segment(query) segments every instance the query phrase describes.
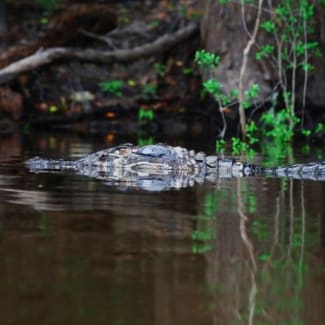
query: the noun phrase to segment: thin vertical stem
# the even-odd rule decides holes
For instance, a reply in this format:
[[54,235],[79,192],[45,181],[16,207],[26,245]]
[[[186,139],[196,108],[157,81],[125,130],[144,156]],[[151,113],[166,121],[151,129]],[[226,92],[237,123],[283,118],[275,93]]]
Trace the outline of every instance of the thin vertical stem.
[[[239,107],[240,123],[241,127],[242,135],[245,139],[246,131],[246,118],[244,109],[243,105],[244,99],[244,91],[243,86],[244,82],[244,78],[247,66],[249,53],[256,40],[257,33],[259,28],[262,10],[263,0],[259,0],[258,7],[257,16],[255,22],[254,30],[253,31],[252,36],[248,42],[243,52],[243,59],[239,75],[239,86],[238,93]],[[244,2],[245,1],[241,0],[241,5],[244,6]]]
[[[304,120],[306,101],[307,88],[308,76],[308,70],[307,66],[308,62],[308,51],[307,46],[305,46],[304,51],[304,78],[302,104],[302,111],[301,124],[301,128],[303,128],[304,124]],[[304,44],[306,45],[308,41],[307,31],[306,20],[307,19],[304,12],[302,13],[303,21],[303,30]]]

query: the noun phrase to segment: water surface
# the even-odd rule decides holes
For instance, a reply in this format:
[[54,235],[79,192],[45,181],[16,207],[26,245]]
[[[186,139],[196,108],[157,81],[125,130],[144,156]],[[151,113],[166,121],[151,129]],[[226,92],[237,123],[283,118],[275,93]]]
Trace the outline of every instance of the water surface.
[[[77,175],[51,174],[31,174],[24,168],[21,161],[32,156],[76,158],[109,145],[99,141],[86,141],[77,137],[40,136],[32,143],[16,135],[0,139],[0,324],[7,324],[246,324],[325,324],[325,265],[324,260],[325,182],[261,178],[221,179],[183,189],[160,192],[126,189],[106,185],[102,182]],[[298,152],[290,157],[296,161],[306,161],[311,158]],[[196,144],[195,149],[210,150],[203,144]],[[192,146],[185,141],[177,144]],[[262,161],[265,157],[259,156],[255,160]]]

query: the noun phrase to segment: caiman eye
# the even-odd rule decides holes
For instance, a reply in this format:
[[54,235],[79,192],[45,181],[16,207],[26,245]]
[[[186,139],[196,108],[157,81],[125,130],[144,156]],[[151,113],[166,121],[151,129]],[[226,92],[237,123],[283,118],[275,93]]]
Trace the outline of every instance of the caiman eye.
[[165,148],[165,147],[157,145],[149,145],[138,149],[137,152],[137,154],[148,156],[157,157],[161,157],[167,154],[168,154],[168,149]]

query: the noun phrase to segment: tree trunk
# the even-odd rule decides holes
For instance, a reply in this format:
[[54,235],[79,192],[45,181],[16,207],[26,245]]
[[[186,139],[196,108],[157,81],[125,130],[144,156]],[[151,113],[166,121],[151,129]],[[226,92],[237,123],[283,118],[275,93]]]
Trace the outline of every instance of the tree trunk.
[[[217,1],[213,0],[202,0],[202,5],[204,8],[204,14],[201,24],[201,36],[203,48],[220,56],[220,63],[218,67],[212,71],[203,71],[202,74],[204,81],[212,76],[223,85],[223,90],[225,94],[229,93],[233,88],[238,89],[239,73],[241,68],[243,56],[243,51],[248,42],[253,31],[257,12],[257,6],[242,6],[240,1],[221,4]],[[254,45],[249,55],[245,78],[244,79],[244,88],[248,89],[252,84],[256,83],[260,85],[260,96],[259,101],[262,101],[270,95],[274,86],[278,81],[278,75],[276,69],[272,68],[270,60],[266,59],[258,61],[255,58],[255,54],[258,49],[258,45],[272,44],[273,40],[273,36],[260,30],[257,36],[257,45]],[[308,79],[306,99],[307,105],[324,106],[325,100],[325,74],[324,55],[319,58],[311,58],[310,62],[315,68],[308,73]],[[325,27],[324,6],[315,3],[315,33],[308,38],[318,41],[321,52],[324,53],[325,45]],[[304,84],[304,73],[300,70],[297,76],[296,91],[296,105],[298,109],[302,103],[302,96]],[[271,19],[268,12],[270,12],[265,10],[263,19]],[[272,2],[276,4],[277,0]]]
[[[204,48],[220,56],[220,65],[213,71],[213,75],[223,86],[223,91],[228,94],[233,89],[238,89],[239,75],[242,63],[243,51],[250,38],[246,30],[251,34],[253,30],[256,18],[257,8],[246,8],[245,12],[246,28],[242,16],[242,7],[240,2],[236,3],[221,4],[217,1],[211,0],[205,0],[204,16],[201,23],[201,36]],[[270,78],[271,80],[270,70],[264,65],[254,59],[254,48],[249,57],[244,82],[245,88],[248,89],[252,84],[256,83],[260,85],[261,95],[261,100],[267,96],[271,91]],[[203,79],[209,78],[208,73],[203,73]]]
[[6,5],[5,0],[0,0],[0,35],[1,35],[7,32],[8,28],[7,15]]

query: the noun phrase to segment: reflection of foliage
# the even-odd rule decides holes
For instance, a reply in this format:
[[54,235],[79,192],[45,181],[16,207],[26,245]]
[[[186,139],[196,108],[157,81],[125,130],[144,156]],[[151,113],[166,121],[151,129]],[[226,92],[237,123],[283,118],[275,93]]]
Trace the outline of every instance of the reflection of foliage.
[[193,253],[197,254],[206,252],[212,250],[213,248],[211,241],[216,239],[216,235],[217,217],[220,212],[220,202],[230,201],[230,207],[229,211],[234,213],[237,209],[237,198],[236,193],[229,191],[229,189],[222,188],[206,195],[203,202],[203,212],[194,218],[197,222],[196,230],[194,230],[192,234],[192,238],[194,241],[192,249]]
[[48,214],[44,212],[42,212],[40,216],[40,218],[38,224],[39,230],[41,231],[42,235],[46,236],[49,235],[49,232],[50,218]]
[[[257,292],[254,302],[256,306],[253,317],[257,324],[273,324],[276,319],[276,324],[302,324],[300,318],[304,302],[303,300],[305,287],[310,276],[311,268],[308,251],[319,244],[316,229],[319,229],[319,219],[307,217],[301,205],[305,204],[300,200],[287,202],[284,212],[281,205],[286,198],[293,198],[293,193],[287,193],[293,190],[293,186],[281,187],[283,200],[275,209],[271,209],[271,215],[258,213],[256,192],[251,192],[246,182],[240,182],[241,200],[245,208],[245,212],[251,221],[248,228],[249,237],[254,244],[254,249],[258,267],[255,275]],[[203,200],[202,211],[196,218],[196,228],[192,234],[193,244],[192,250],[194,254],[205,254],[208,261],[212,260],[209,275],[218,277],[213,279],[219,290],[229,290],[221,287],[219,274],[223,274],[223,270],[230,269],[221,265],[223,261],[227,264],[227,256],[221,255],[225,259],[215,265],[216,255],[220,253],[216,251],[216,243],[225,239],[217,248],[224,249],[228,253],[229,247],[224,247],[229,243],[227,237],[222,235],[223,222],[219,224],[219,219],[231,217],[230,212],[236,214],[238,206],[236,191],[223,188],[214,191],[206,195]],[[235,267],[231,266],[234,276],[238,276],[238,280],[245,288],[239,290],[246,290],[247,286],[241,282],[246,277],[241,278],[235,271]],[[241,320],[247,319],[248,315],[244,310],[240,314]],[[286,208],[294,206],[295,210],[289,210],[289,216]],[[241,271],[246,274],[249,270],[245,268]],[[324,272],[324,269],[318,269],[317,273]],[[244,257],[242,266],[248,261]],[[301,207],[301,213],[298,212],[298,207]]]
[[204,198],[203,209],[203,213],[197,216],[198,226],[196,230],[192,234],[192,238],[194,242],[192,249],[193,253],[203,253],[212,249],[212,247],[209,242],[215,238],[216,234],[215,224],[217,210],[218,206],[218,196],[214,192],[209,194]]
[[292,147],[287,144],[283,143],[280,139],[279,141],[266,142],[266,140],[261,147],[263,155],[264,157],[265,155],[265,165],[268,166],[275,166],[279,164],[280,163],[286,163],[289,156],[289,160],[291,160],[290,157],[292,157]]
[[264,240],[264,241],[269,239],[271,234],[270,233],[269,229],[269,225],[264,222],[263,222],[260,220],[254,220],[251,227],[252,232],[255,237],[259,240]]
[[[277,224],[277,228],[278,235],[275,244],[269,241],[274,235],[274,230],[268,218],[259,218],[252,223],[252,233],[258,242],[256,247],[264,247],[263,251],[259,253],[258,259],[262,265],[258,274],[260,291],[257,310],[263,311],[263,314],[281,314],[288,319],[283,321],[279,324],[304,324],[297,319],[293,320],[294,315],[297,315],[303,306],[302,298],[302,291],[306,277],[309,271],[307,262],[306,251],[308,247],[314,247],[316,243],[315,232],[314,233],[315,225],[312,219],[307,220],[303,214],[295,217],[290,216],[289,223],[284,221]],[[265,243],[270,242],[271,248],[266,248]],[[273,301],[273,306],[270,311],[269,301]]]

